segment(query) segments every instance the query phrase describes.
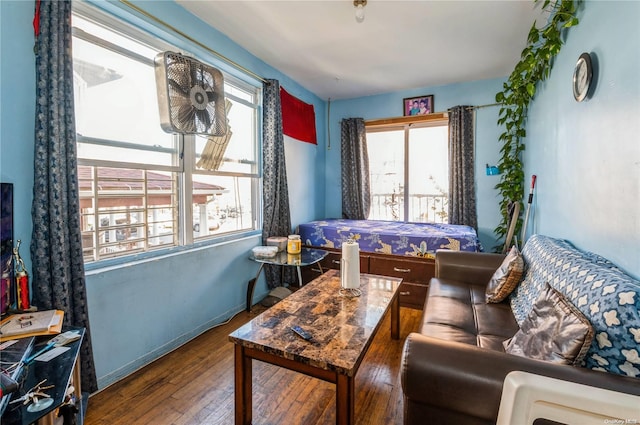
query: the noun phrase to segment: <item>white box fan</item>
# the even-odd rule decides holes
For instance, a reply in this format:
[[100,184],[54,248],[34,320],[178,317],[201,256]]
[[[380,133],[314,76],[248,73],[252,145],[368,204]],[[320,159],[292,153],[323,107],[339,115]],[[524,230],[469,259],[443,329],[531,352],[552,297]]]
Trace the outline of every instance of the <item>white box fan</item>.
[[227,134],[227,121],[226,117],[223,75],[219,70],[189,57],[173,52],[161,52],[154,58],[161,126],[164,131],[172,133],[209,135],[214,136],[221,136]]

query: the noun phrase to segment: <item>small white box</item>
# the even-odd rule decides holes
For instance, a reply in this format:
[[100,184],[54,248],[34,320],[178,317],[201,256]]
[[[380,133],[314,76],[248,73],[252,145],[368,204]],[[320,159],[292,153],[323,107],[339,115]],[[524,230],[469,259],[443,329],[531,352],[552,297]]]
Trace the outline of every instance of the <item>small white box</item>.
[[255,257],[258,258],[269,258],[274,257],[277,253],[278,252],[277,247],[273,246],[258,246],[253,248],[252,247],[252,252]]

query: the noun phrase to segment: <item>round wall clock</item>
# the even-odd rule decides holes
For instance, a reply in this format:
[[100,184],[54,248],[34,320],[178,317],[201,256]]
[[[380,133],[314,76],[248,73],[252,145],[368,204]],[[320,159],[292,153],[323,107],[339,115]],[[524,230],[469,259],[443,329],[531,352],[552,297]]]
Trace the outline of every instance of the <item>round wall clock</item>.
[[587,96],[590,87],[593,74],[591,57],[589,53],[582,53],[579,58],[575,66],[573,76],[573,90],[574,98],[579,102],[583,101]]

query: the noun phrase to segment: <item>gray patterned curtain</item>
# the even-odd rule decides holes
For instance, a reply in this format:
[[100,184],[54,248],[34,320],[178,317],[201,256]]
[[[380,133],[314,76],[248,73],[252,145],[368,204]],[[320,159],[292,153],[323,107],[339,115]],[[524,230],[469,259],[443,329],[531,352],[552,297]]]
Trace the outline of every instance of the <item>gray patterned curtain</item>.
[[36,39],[36,104],[34,178],[32,213],[33,229],[31,247],[31,254],[33,269],[33,303],[40,309],[59,309],[65,311],[64,324],[87,328],[81,349],[82,391],[93,392],[97,390],[97,386],[90,335],[83,260],[77,175],[72,55],[71,48],[71,0],[42,0],[39,4],[40,9],[39,34]]
[[360,220],[367,219],[370,209],[371,200],[368,153],[367,149],[365,124],[363,118],[348,118],[341,121],[341,173],[342,195],[342,214],[343,218]]
[[449,171],[450,175],[449,190],[449,223],[468,225],[477,229],[477,220],[474,169],[475,165],[474,154],[474,136],[473,109],[467,106],[457,106],[449,110]]
[[[280,86],[277,80],[267,79],[263,85],[263,228],[262,235],[264,244],[269,236],[288,236],[291,232],[291,222],[287,181],[280,95]],[[284,267],[284,280],[281,275],[283,268],[276,266],[265,266],[265,274],[269,288],[280,286],[280,281],[295,282],[295,268]]]

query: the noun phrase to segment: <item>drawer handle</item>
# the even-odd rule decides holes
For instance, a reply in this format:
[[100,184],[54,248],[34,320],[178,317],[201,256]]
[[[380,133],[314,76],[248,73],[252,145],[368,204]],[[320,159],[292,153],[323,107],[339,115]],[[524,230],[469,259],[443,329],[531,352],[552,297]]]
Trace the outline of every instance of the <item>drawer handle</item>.
[[332,260],[332,263],[335,264],[339,265],[341,262],[340,260],[334,260],[336,259]]
[[404,292],[400,292],[400,295],[403,296],[407,296],[411,295],[411,292],[410,291],[406,291]]
[[316,272],[322,274],[323,272],[323,271],[317,268],[311,268],[311,271]]
[[404,273],[410,273],[411,271],[411,269],[403,269],[395,267],[392,269],[397,272]]

